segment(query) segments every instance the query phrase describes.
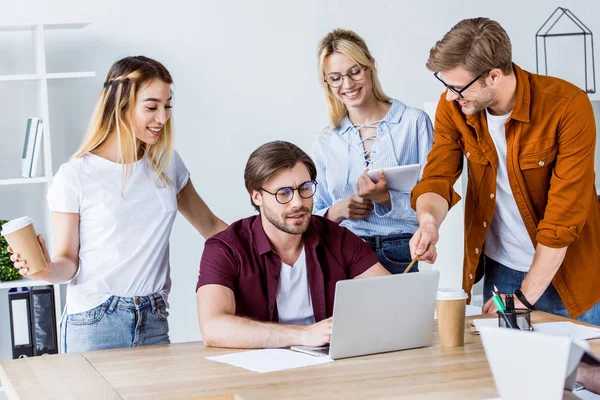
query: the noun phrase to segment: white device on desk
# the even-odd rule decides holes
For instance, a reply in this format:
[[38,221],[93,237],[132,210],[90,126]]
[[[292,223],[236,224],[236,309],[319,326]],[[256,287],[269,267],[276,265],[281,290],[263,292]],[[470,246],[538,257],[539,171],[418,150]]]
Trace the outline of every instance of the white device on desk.
[[383,170],[386,178],[388,188],[401,191],[411,191],[416,184],[418,179],[421,166],[420,164],[413,164],[409,165],[404,165],[380,169],[369,170],[368,174],[372,181],[376,183],[379,181],[379,172]]
[[423,272],[339,281],[336,285],[330,346],[320,347],[292,346],[291,349],[313,355],[337,359],[363,355],[430,346],[432,342],[434,315],[439,277],[439,271],[432,270]]

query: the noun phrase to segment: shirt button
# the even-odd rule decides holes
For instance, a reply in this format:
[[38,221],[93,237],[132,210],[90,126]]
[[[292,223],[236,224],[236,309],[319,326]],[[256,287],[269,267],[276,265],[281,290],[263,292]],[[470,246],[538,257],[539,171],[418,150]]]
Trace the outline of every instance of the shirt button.
[[475,253],[478,254],[479,254],[479,249],[477,248],[475,248]]
[[468,153],[465,153],[465,156],[468,158],[470,158],[470,152],[466,152]]
[[538,165],[539,163],[539,166],[544,166],[545,165],[544,161],[539,161]]
[[484,228],[487,227],[487,221],[486,223],[484,220],[483,225]]
[[473,279],[473,275],[471,274],[469,274],[469,278],[472,279]]
[[490,197],[492,200],[495,196],[495,194],[493,193],[492,194],[491,192]]
[[269,309],[273,309],[273,305],[269,305],[268,307]]
[[277,280],[279,277],[278,273],[277,275],[276,273],[274,276],[274,280],[275,278]]

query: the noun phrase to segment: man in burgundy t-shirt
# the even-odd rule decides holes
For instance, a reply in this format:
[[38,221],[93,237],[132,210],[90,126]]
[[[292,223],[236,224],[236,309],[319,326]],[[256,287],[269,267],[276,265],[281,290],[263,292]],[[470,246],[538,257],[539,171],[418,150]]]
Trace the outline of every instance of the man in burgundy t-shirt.
[[207,240],[201,262],[197,288],[197,298],[200,327],[205,345],[223,347],[256,348],[287,347],[293,345],[320,346],[329,343],[336,282],[347,279],[388,275],[366,243],[348,230],[325,218],[311,215],[314,194],[316,189],[316,169],[310,157],[292,143],[277,141],[265,144],[252,153],[245,168],[245,182],[253,205],[261,214],[235,222],[227,229]]

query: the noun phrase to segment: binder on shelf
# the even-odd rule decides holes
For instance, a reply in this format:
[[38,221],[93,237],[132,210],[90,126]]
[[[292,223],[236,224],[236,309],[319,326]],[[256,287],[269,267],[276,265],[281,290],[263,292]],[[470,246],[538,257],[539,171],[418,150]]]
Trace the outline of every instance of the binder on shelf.
[[21,176],[26,178],[31,176],[33,162],[35,149],[37,132],[38,132],[41,121],[38,117],[33,117],[28,119],[24,143],[22,155],[21,166]]
[[31,329],[30,306],[30,294],[28,288],[13,288],[8,291],[9,303],[9,312],[11,333],[12,353],[14,359],[33,356],[33,345]]
[[41,286],[39,287],[32,287],[30,293],[30,312],[32,324],[32,339],[33,355],[36,356],[47,354],[58,354],[57,335],[57,327],[55,314],[54,295],[54,290],[52,286]]
[[38,168],[41,158],[41,152],[42,150],[41,145],[43,138],[43,132],[44,126],[43,121],[39,120],[38,126],[36,132],[34,144],[33,157],[32,159],[30,177],[36,177],[38,174]]

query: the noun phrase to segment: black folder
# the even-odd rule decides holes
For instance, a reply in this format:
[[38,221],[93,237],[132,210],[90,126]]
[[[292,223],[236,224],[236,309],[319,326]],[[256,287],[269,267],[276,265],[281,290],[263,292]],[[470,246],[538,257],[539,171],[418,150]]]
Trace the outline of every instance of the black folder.
[[30,292],[28,288],[13,288],[8,291],[12,349],[13,359],[33,356],[33,345],[31,328],[30,305]]

